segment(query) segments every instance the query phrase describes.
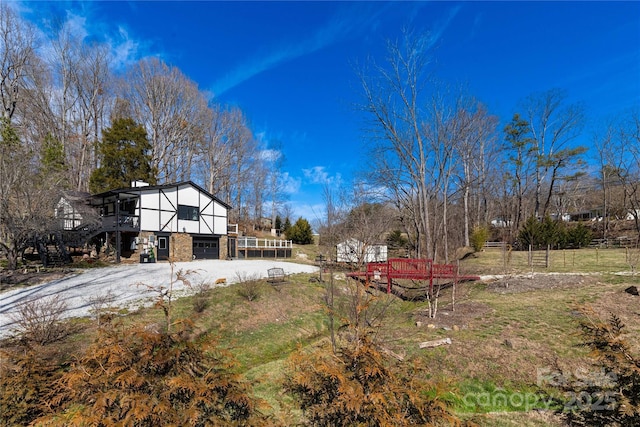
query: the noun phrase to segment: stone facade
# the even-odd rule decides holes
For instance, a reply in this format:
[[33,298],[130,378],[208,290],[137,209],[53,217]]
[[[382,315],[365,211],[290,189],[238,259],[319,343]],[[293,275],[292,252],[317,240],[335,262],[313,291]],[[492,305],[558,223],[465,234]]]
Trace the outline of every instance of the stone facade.
[[219,259],[227,259],[228,255],[228,237],[226,236],[221,236],[219,239]]
[[[155,236],[154,232],[145,231],[140,233],[138,237],[140,242],[136,245],[136,249],[132,258],[135,260],[139,260],[139,255],[145,253],[145,248],[149,254],[150,244],[149,244],[151,236]],[[155,246],[153,246],[153,252],[157,257],[157,251]],[[147,244],[144,243],[146,240]]]
[[[170,235],[169,246],[169,256],[172,261],[179,262],[184,262],[193,260],[193,237],[188,233],[174,233]],[[144,247],[143,242],[145,238],[148,243],[151,236],[155,236],[155,232],[141,232],[139,235],[140,242],[137,246],[131,258],[133,260],[138,260],[139,254],[144,253]],[[228,259],[228,236],[219,236],[219,259]],[[154,253],[157,253],[157,248],[154,246]]]
[[191,235],[187,233],[173,233],[171,236],[169,251],[170,251],[170,257],[173,261],[180,262],[191,261],[193,258],[193,243]]

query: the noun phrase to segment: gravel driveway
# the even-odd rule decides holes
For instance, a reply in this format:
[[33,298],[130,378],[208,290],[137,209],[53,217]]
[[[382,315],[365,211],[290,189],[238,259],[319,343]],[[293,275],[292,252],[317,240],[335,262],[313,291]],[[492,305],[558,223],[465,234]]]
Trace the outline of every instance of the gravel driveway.
[[[119,265],[111,267],[84,270],[80,273],[42,284],[10,290],[0,294],[0,338],[7,338],[15,327],[15,316],[19,304],[38,298],[45,298],[60,295],[64,298],[68,308],[66,315],[70,317],[80,317],[90,315],[89,311],[92,307],[90,299],[107,295],[114,300],[113,305],[133,310],[152,301],[154,294],[148,290],[148,286],[168,286],[171,278],[171,267],[169,263]],[[317,272],[317,267],[287,262],[263,260],[203,260],[174,264],[174,271],[191,271],[188,277],[192,284],[207,283],[213,285],[217,279],[226,278],[226,285],[238,282],[239,278],[267,278],[267,269],[274,267],[283,268],[286,274]],[[174,285],[174,290],[180,295],[189,292],[178,280]]]

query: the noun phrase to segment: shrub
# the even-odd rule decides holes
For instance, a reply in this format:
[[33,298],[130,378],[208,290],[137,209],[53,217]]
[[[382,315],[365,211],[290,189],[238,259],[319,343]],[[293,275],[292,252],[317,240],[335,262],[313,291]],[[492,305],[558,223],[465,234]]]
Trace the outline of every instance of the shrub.
[[266,425],[268,420],[258,413],[258,401],[249,395],[249,388],[234,371],[236,364],[232,357],[207,337],[190,338],[187,328],[175,333],[158,332],[142,329],[126,329],[117,325],[101,328],[97,339],[56,384],[49,401],[54,413],[37,420],[37,425],[133,425],[137,426],[180,425],[202,426],[207,425]]
[[196,292],[193,297],[193,309],[195,313],[200,313],[204,312],[209,305],[209,301],[211,286],[207,283],[201,283],[196,286]]
[[489,230],[485,227],[481,227],[477,226],[479,227],[475,227],[470,237],[470,242],[472,247],[475,252],[479,252],[481,251],[489,236]]
[[591,310],[583,310],[584,318],[580,323],[580,327],[585,346],[590,348],[594,363],[592,376],[582,373],[579,381],[565,375],[555,382],[558,388],[565,393],[567,400],[558,400],[560,411],[570,425],[583,426],[640,426],[640,360],[632,353],[624,338],[624,326],[619,318],[612,314],[608,322],[601,321]]
[[392,249],[406,249],[408,245],[408,239],[404,236],[400,230],[394,230],[387,236],[386,241],[387,245]]
[[582,248],[588,246],[593,238],[593,234],[591,230],[583,224],[580,223],[575,226],[567,230],[567,240],[572,247]]
[[562,234],[562,227],[558,222],[551,220],[551,218],[547,216],[541,221],[532,216],[524,224],[518,234],[518,240],[522,246],[522,249],[528,249],[529,245],[533,246],[534,248],[545,247],[549,245],[555,246],[560,241]]
[[37,418],[47,413],[51,387],[62,375],[62,363],[54,357],[50,356],[47,348],[36,346],[29,346],[8,350],[0,350],[0,397],[0,426],[11,426],[28,425]]
[[43,345],[58,341],[67,336],[70,332],[70,327],[64,320],[64,314],[67,309],[67,305],[65,301],[61,300],[59,294],[52,297],[40,298],[35,298],[27,301],[19,306],[17,314],[13,316],[16,326],[15,331],[19,337],[23,340]]
[[286,390],[294,396],[304,413],[309,425],[330,426],[389,426],[434,425],[440,422],[455,423],[457,419],[448,412],[445,404],[436,398],[427,396],[428,384],[421,383],[418,375],[405,375],[386,364],[382,355],[375,347],[372,341],[366,336],[343,347],[334,355],[328,345],[309,353],[299,351],[289,358],[289,375],[286,382]]
[[257,277],[253,276],[248,276],[247,274],[240,272],[236,272],[237,282],[238,280],[237,289],[237,293],[242,297],[248,301],[252,301],[256,300],[260,297],[261,293],[261,281]]

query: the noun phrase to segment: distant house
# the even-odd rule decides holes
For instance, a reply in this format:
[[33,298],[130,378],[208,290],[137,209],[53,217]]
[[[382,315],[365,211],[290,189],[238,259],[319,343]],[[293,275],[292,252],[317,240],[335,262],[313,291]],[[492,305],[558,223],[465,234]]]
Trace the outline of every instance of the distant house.
[[387,260],[387,246],[379,244],[366,245],[362,242],[356,239],[347,239],[346,241],[339,243],[336,247],[336,258],[337,262],[353,263],[362,262],[368,263],[371,262],[383,262]]
[[630,209],[625,215],[625,220],[634,220],[639,217],[640,217],[640,209]]
[[549,216],[551,220],[558,221],[562,221],[566,222],[571,221],[571,215],[568,213],[551,213]]
[[500,218],[495,218],[491,220],[491,225],[494,227],[499,228],[503,228],[510,227],[511,225],[511,221],[506,219]]
[[78,203],[63,198],[58,205],[57,215],[64,222],[64,229],[68,232],[90,230],[90,234],[108,242],[115,241],[115,247],[118,257],[123,254],[130,256],[137,254],[153,255],[158,260],[172,259],[178,261],[197,259],[219,259],[234,255],[229,253],[229,248],[235,248],[234,242],[229,242],[228,229],[228,213],[230,206],[190,181],[152,186],[137,180],[130,187],[112,190],[90,196],[85,202],[100,214],[91,227],[84,225],[82,214],[74,208]]
[[576,212],[570,214],[570,221],[601,221],[603,213],[603,208],[597,208]]

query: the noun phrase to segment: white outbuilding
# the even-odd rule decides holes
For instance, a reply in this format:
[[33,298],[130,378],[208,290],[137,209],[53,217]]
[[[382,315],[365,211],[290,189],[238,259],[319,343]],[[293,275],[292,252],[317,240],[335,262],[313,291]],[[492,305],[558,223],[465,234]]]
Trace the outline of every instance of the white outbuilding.
[[337,252],[336,257],[337,262],[354,263],[362,262],[366,263],[373,262],[383,262],[387,261],[387,246],[380,244],[366,244],[356,239],[352,238],[338,244],[336,248]]

